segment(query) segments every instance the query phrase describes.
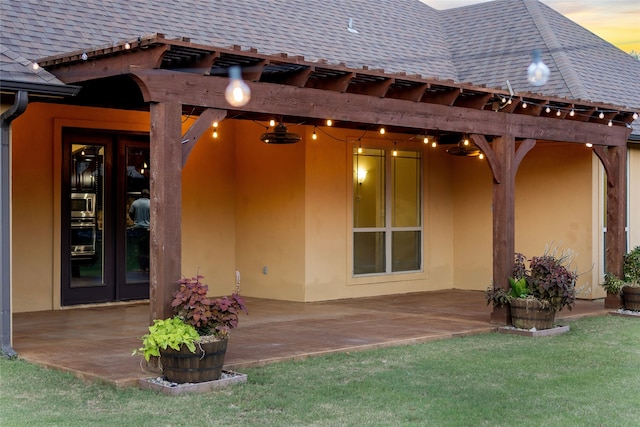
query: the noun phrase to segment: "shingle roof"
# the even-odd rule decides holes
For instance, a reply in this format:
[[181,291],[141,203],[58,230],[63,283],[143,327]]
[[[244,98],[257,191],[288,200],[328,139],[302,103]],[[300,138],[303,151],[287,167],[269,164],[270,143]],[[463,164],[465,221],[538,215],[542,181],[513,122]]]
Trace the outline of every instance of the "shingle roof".
[[35,69],[32,67],[33,63],[13,52],[3,44],[0,48],[0,80],[7,82],[22,82],[36,84],[41,84],[64,85],[64,83],[59,80],[52,74],[41,68]]
[[[195,43],[224,47],[238,45],[267,54],[284,53],[303,56],[310,61],[323,59],[355,68],[383,69],[391,73],[401,72],[502,88],[508,79],[518,92],[532,91],[543,94],[589,100],[640,109],[640,62],[544,5],[535,0],[501,0],[448,10],[438,11],[417,0],[327,0],[321,1],[215,0],[192,2],[165,0],[126,2],[114,0],[0,0],[2,33],[0,42],[30,60],[105,45],[154,33],[162,33],[170,37],[188,37]],[[542,49],[544,59],[552,71],[550,82],[540,89],[527,85],[524,74],[534,48]],[[357,33],[346,30],[350,17]]]
[[[497,0],[495,1],[442,11],[442,20],[459,78],[475,84],[485,84],[490,87],[504,87],[507,79],[517,92],[541,92],[558,96],[597,102],[603,101],[618,105],[636,108],[640,105],[640,62],[614,46],[545,5],[535,0]],[[527,82],[524,70],[531,61],[531,54],[536,48],[541,51],[543,60],[550,68],[551,74],[548,83],[542,88],[535,87]]]

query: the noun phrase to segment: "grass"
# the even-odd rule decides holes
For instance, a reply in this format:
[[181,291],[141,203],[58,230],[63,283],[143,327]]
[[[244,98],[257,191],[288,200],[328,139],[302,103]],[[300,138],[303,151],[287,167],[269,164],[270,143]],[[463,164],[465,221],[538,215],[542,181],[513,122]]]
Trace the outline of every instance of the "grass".
[[133,388],[123,389],[100,383],[85,383],[69,374],[40,368],[19,360],[0,360],[0,426],[11,426],[371,426],[637,426],[640,419],[640,319],[607,316],[573,321],[569,333],[553,337],[535,338],[490,334],[431,342],[417,345],[319,357],[297,362],[280,363],[246,370],[248,383],[209,393],[170,396]]

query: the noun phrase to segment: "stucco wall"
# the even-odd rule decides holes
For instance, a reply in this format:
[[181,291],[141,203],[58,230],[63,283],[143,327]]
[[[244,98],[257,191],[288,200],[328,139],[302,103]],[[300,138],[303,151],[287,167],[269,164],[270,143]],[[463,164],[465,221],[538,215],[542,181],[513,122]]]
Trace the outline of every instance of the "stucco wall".
[[[224,120],[220,125],[217,140],[207,131],[196,144],[183,170],[183,274],[189,276],[201,273],[214,295],[228,294],[234,287],[235,270],[241,271],[243,295],[297,301],[312,301],[453,288],[483,290],[491,283],[492,269],[491,175],[485,161],[447,155],[443,146],[433,149],[401,135],[384,138],[369,137],[364,143],[378,144],[396,140],[423,151],[424,272],[353,278],[351,254],[352,230],[352,144],[354,132],[332,128],[315,141],[311,139],[312,127],[289,125],[290,130],[303,134],[304,142],[292,145],[266,145],[258,139],[266,128],[251,121]],[[63,126],[130,131],[149,131],[149,115],[145,113],[33,103],[13,125],[13,300],[15,312],[60,308],[60,196],[61,130]],[[548,242],[560,242],[578,253],[576,260],[580,271],[589,270],[592,257],[592,206],[593,202],[591,152],[581,145],[539,143],[523,160],[516,181],[516,249],[530,256],[541,253]],[[184,130],[193,120],[185,119]]]
[[60,168],[62,152],[61,137],[62,127],[94,128],[136,131],[144,131],[149,129],[148,115],[144,113],[64,106],[53,104],[30,103],[25,112],[12,123],[12,260],[13,310],[17,312],[55,309],[60,307]]
[[629,154],[629,177],[628,179],[629,185],[628,189],[629,199],[628,222],[629,226],[629,250],[640,245],[640,143],[635,143],[630,145]]

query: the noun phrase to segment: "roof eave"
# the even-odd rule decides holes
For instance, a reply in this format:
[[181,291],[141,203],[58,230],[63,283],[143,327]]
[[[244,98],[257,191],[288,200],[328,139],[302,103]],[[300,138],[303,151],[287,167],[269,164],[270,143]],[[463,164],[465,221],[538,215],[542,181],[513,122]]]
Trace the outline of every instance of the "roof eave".
[[32,94],[42,96],[62,97],[69,96],[74,96],[78,94],[81,88],[80,86],[70,85],[51,84],[0,79],[0,87],[3,92],[9,92],[26,91]]

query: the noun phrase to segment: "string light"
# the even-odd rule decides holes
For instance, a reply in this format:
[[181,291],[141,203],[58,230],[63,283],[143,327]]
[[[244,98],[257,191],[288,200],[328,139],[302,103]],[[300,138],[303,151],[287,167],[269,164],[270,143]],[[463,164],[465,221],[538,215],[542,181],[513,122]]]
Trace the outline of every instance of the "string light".
[[572,108],[569,114],[572,118],[573,117],[575,116],[575,110],[573,109]]
[[526,101],[522,103],[522,108],[525,109],[526,109],[528,104],[527,103]]
[[425,135],[423,140],[424,144],[428,144],[429,143],[429,139],[427,135]]
[[549,78],[550,72],[549,68],[542,62],[541,54],[539,50],[536,49],[532,54],[533,60],[529,66],[527,70],[527,79],[532,85],[537,86],[541,86],[545,84]]
[[331,119],[327,119],[326,121],[326,125],[329,127],[330,127],[334,124],[333,123]]
[[559,116],[557,117],[561,116],[561,112],[559,108],[556,113],[556,116]]
[[218,133],[217,131],[218,123],[219,122],[215,121],[212,123],[212,127],[214,128],[212,135],[212,136],[214,139],[218,138]]
[[610,119],[607,125],[610,127],[614,126],[613,125],[612,119],[611,121]]
[[272,127],[276,126],[275,125],[275,120],[273,119],[272,118],[269,122],[269,126]]
[[638,113],[636,112],[632,114],[634,115],[632,116],[634,120],[637,120],[638,118]]
[[126,42],[124,46],[125,50],[129,50],[131,47],[130,43]]
[[396,146],[396,141],[394,141],[394,149],[392,153],[392,156],[396,157],[398,154]]
[[357,150],[358,154],[362,154],[363,150],[361,146],[362,145],[360,145]]
[[599,116],[598,114],[599,119],[604,119],[604,112],[602,111],[600,111]]
[[379,131],[380,134],[383,135],[387,132],[386,131],[384,127],[381,127]]
[[431,144],[432,149],[433,148],[436,148],[437,146],[437,141],[434,139]]
[[545,110],[545,111],[547,114],[551,112],[551,109],[548,105]]
[[38,63],[36,62],[35,61],[32,65],[32,69],[34,70],[38,70],[40,67]]
[[88,56],[86,52],[83,52],[81,56],[81,58],[84,62],[85,61],[88,59]]
[[225,91],[225,98],[230,105],[234,107],[240,107],[245,105],[249,102],[251,95],[250,90],[246,83],[242,80],[241,69],[239,66],[231,66],[229,69],[229,74],[230,82]]
[[316,127],[315,125],[314,128],[312,135],[312,139],[314,140],[317,140]]

